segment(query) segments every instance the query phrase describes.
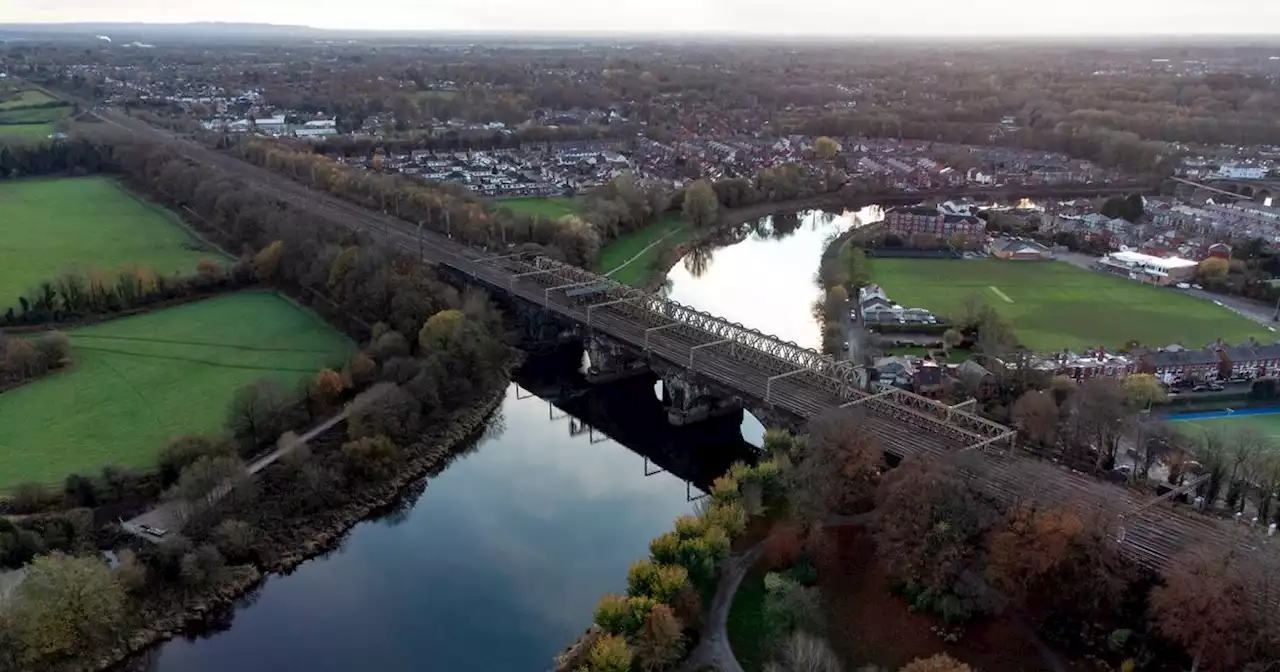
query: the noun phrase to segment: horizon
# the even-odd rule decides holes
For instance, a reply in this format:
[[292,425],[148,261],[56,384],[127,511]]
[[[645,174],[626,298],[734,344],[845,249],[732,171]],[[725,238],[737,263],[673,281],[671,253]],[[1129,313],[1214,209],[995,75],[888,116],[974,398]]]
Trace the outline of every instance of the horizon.
[[25,26],[54,28],[82,24],[138,24],[153,27],[200,24],[238,24],[335,32],[388,33],[441,33],[563,36],[647,36],[839,39],[844,38],[947,38],[956,40],[989,39],[1140,37],[1227,37],[1280,38],[1275,32],[1259,32],[1258,26],[1280,25],[1280,3],[1264,0],[1081,0],[1063,5],[1013,10],[1000,0],[974,0],[962,6],[938,0],[906,0],[887,6],[828,5],[817,0],[796,0],[783,13],[761,0],[654,0],[648,4],[620,3],[606,6],[581,0],[549,0],[538,5],[511,0],[432,0],[430,8],[411,0],[385,0],[375,12],[355,12],[338,0],[284,0],[267,4],[252,0],[226,0],[218,6],[173,4],[158,0],[38,0],[21,6],[0,25],[13,29]]

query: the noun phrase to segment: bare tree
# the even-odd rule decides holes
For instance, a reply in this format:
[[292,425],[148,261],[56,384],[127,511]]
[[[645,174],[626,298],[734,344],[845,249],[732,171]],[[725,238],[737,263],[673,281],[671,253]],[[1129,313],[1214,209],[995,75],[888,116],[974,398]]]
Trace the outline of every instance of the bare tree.
[[1159,633],[1182,647],[1193,659],[1192,672],[1204,664],[1219,670],[1233,670],[1246,660],[1258,634],[1259,620],[1249,593],[1252,574],[1235,556],[1211,556],[1198,551],[1180,557],[1162,572],[1163,584],[1152,591],[1149,601],[1151,616]]
[[1059,420],[1059,412],[1051,393],[1033,390],[1023,394],[1012,407],[1012,416],[1016,425],[1027,437],[1043,446],[1052,446],[1056,439]]

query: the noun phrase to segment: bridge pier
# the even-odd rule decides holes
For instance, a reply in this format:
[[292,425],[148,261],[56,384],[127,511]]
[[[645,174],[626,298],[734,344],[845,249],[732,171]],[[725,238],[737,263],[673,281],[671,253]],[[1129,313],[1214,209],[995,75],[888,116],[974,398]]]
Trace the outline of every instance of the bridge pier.
[[615,343],[593,334],[584,338],[584,347],[587,359],[587,365],[584,376],[588,383],[595,385],[615,382],[647,374],[650,370],[646,362],[639,358],[632,356],[627,350]]
[[742,421],[743,407],[736,401],[724,399],[715,395],[709,388],[692,383],[684,377],[667,375],[662,377],[663,405],[667,412],[668,422],[675,426],[685,426],[716,418],[736,416],[738,423]]

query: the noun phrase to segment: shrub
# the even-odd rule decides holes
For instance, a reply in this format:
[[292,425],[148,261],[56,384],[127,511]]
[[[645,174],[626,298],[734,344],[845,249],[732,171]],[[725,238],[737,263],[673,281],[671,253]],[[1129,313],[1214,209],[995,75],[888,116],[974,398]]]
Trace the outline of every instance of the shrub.
[[586,668],[587,672],[630,672],[633,654],[625,639],[615,635],[607,635],[598,639],[591,649],[588,655]]
[[817,569],[810,557],[802,557],[791,567],[787,570],[786,575],[793,580],[802,585],[807,586],[817,585],[818,577]]
[[213,538],[215,546],[229,562],[238,563],[251,561],[255,554],[255,547],[258,536],[258,529],[246,522],[232,519],[228,519],[221,522],[213,531]]
[[643,559],[632,563],[628,571],[628,596],[646,596],[651,595],[659,567],[649,559]]
[[649,547],[651,557],[654,562],[661,564],[669,564],[677,562],[679,558],[678,551],[681,538],[676,532],[667,532],[652,540]]
[[170,440],[161,450],[158,459],[158,468],[161,479],[162,486],[166,487],[176,482],[184,469],[203,457],[224,457],[233,455],[235,451],[234,447],[228,443],[200,436],[183,436]]
[[929,658],[916,659],[902,668],[899,672],[971,672],[971,667],[945,654],[938,654]]
[[713,528],[719,528],[726,532],[731,539],[741,536],[747,527],[747,514],[742,502],[734,500],[726,502],[718,501],[713,503],[707,510],[705,516],[707,531]]
[[727,475],[716,478],[713,483],[711,490],[711,498],[716,503],[730,503],[737,502],[741,496],[739,489],[739,481]]
[[664,565],[658,567],[651,586],[650,596],[662,603],[673,604],[678,597],[682,589],[688,582],[689,575],[687,569],[678,565]]
[[61,368],[70,362],[72,354],[70,341],[66,334],[59,331],[51,331],[34,340],[34,347],[41,366],[47,370],[51,370]]
[[703,539],[711,555],[713,562],[717,563],[725,559],[729,555],[731,548],[731,541],[727,533],[721,528],[717,526],[709,526],[704,534]]
[[766,460],[756,465],[752,472],[749,480],[759,484],[763,492],[766,503],[775,502],[785,496],[785,480],[779,464],[774,460]]
[[669,668],[681,659],[684,653],[685,644],[682,625],[669,605],[657,604],[645,619],[635,643],[635,650],[641,669],[647,672],[655,672]]
[[796,631],[780,644],[775,660],[766,665],[765,672],[841,672],[844,668],[839,658],[826,641],[802,631]]
[[820,598],[815,588],[806,587],[786,576],[776,573],[768,573],[765,578],[765,618],[769,627],[776,635],[783,636],[796,630],[802,630],[810,632],[822,632],[824,628]]
[[632,636],[638,633],[648,614],[657,603],[651,597],[639,596],[625,597],[607,593],[597,605],[595,612],[595,622],[608,634]]
[[702,538],[683,539],[678,546],[678,564],[686,569],[690,578],[696,582],[703,582],[708,581],[713,577],[717,560],[706,539]]
[[690,515],[685,515],[676,519],[675,524],[675,532],[681,540],[693,539],[702,535],[705,526],[703,520],[696,516]]
[[353,477],[368,482],[378,482],[391,477],[398,469],[403,462],[403,453],[395,442],[383,435],[376,435],[347,442],[342,447],[342,454],[345,467]]

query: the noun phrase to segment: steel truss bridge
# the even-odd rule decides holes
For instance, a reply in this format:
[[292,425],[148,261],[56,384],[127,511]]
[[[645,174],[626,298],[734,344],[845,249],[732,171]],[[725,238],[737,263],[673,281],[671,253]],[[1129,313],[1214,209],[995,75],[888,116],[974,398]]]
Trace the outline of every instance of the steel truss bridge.
[[[244,186],[336,224],[365,232],[404,254],[457,272],[496,291],[542,307],[560,317],[625,345],[644,358],[699,375],[765,415],[777,410],[802,420],[839,408],[859,413],[863,428],[880,442],[884,450],[897,456],[930,455],[958,462],[958,472],[1004,503],[1065,507],[1116,529],[1116,544],[1133,560],[1156,571],[1169,565],[1179,553],[1194,548],[1237,552],[1273,585],[1280,585],[1280,558],[1273,539],[1250,525],[1228,523],[1176,507],[1152,506],[1152,499],[1018,452],[1013,430],[926,398],[898,390],[872,394],[861,389],[859,368],[682,304],[636,290],[588,271],[538,256],[518,255],[490,256],[389,215],[378,213],[308,188],[296,182],[117,113],[104,110],[101,119],[128,132],[168,146],[186,158],[241,180]],[[1280,591],[1268,591],[1262,599],[1270,609],[1280,610]]]

